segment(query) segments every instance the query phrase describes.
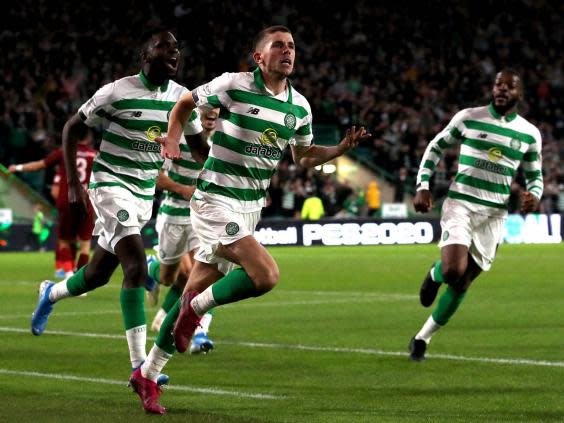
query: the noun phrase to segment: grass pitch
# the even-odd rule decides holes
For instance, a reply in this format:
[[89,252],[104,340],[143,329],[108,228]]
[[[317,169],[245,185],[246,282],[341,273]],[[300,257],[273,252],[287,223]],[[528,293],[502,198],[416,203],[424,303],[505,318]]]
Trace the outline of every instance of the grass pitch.
[[[282,272],[279,286],[267,296],[217,308],[210,334],[217,349],[207,356],[176,355],[164,371],[171,376],[171,386],[160,399],[168,411],[161,421],[208,422],[495,422],[564,421],[564,371],[562,317],[564,306],[564,245],[502,245],[492,270],[478,278],[453,320],[433,338],[426,361],[417,364],[408,360],[406,346],[433,309],[422,309],[417,298],[420,282],[440,251],[434,246],[271,248]],[[119,305],[120,272],[116,274],[109,285],[81,298],[66,299],[56,305],[45,334],[38,338],[30,335],[30,315],[35,306],[38,282],[53,275],[52,253],[1,253],[0,264],[0,421],[39,422],[139,421],[158,417],[145,415],[137,397],[125,385],[131,371]],[[148,323],[157,309],[147,308]]]

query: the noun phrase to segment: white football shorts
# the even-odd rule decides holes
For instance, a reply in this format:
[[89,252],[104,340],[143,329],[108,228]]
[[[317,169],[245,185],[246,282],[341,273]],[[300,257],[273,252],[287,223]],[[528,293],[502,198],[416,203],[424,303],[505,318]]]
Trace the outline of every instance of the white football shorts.
[[505,218],[493,217],[472,212],[465,206],[463,202],[448,198],[444,202],[442,208],[442,216],[440,221],[442,232],[439,244],[439,248],[449,245],[455,244],[459,244],[467,246],[472,257],[480,268],[486,272],[490,269],[494,259],[498,245],[501,241],[502,234]]
[[96,219],[93,234],[99,236],[98,245],[111,253],[115,254],[114,247],[122,239],[127,236],[136,234],[140,235],[143,227],[151,217],[152,211],[152,201],[144,200],[134,196],[131,192],[124,188],[116,186],[110,187],[100,187],[88,190],[90,199],[96,214]]
[[164,264],[168,265],[172,265],[180,262],[181,257],[193,250],[199,248],[199,242],[191,223],[183,224],[168,223],[163,215],[158,214],[156,224],[156,230],[158,233],[158,245],[159,243],[158,253],[159,261]]
[[195,255],[195,259],[201,262],[213,264],[217,263],[219,272],[226,274],[234,268],[235,264],[223,258],[216,256],[215,253],[219,245],[228,245],[249,235],[253,235],[256,227],[260,219],[261,210],[249,213],[238,213],[216,205],[201,200],[197,200],[193,197],[191,201],[191,214],[190,216],[193,228],[200,242],[199,248]]

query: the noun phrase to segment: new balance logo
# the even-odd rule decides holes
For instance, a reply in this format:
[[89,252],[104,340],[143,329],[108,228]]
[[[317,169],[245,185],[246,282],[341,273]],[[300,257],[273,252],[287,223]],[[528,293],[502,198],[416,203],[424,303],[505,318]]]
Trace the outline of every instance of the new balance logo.
[[131,113],[131,117],[135,117],[137,118],[141,116],[142,114],[142,112],[140,111],[134,111],[132,112]]
[[486,139],[487,137],[487,133],[481,133],[477,136],[482,139]]
[[260,111],[260,109],[252,107],[250,107],[247,112],[248,113],[254,115],[258,115]]

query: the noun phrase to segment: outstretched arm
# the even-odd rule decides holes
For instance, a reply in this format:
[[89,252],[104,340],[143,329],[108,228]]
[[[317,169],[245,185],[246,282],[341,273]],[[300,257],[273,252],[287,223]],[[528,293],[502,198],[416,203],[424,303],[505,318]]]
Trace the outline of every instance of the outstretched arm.
[[327,162],[335,158],[340,156],[356,147],[360,142],[372,136],[362,126],[357,132],[355,126],[347,130],[345,136],[340,143],[334,146],[328,147],[313,145],[307,147],[299,146],[291,146],[293,159],[296,164],[303,167],[310,168]]
[[46,165],[43,159],[35,161],[34,161],[21,164],[14,164],[10,165],[8,169],[10,173],[19,172],[32,172],[40,170],[45,168],[47,166]]

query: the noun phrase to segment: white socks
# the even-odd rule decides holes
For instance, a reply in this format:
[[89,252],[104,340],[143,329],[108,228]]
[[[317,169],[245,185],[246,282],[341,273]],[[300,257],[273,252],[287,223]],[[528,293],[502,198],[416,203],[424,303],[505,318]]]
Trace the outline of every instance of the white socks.
[[142,364],[141,371],[142,376],[156,383],[158,377],[161,373],[162,370],[172,355],[167,353],[155,344],[151,349],[146,361]]
[[49,299],[51,302],[55,302],[61,299],[63,299],[72,296],[67,287],[67,281],[66,279],[62,281],[57,283],[52,287],[50,292],[49,295]]
[[213,316],[211,313],[205,313],[202,317],[200,321],[200,325],[197,327],[194,334],[197,335],[197,334],[202,333],[207,334],[209,330],[209,327],[211,323]]
[[167,313],[164,309],[160,308],[154,318],[151,325],[151,330],[158,333],[163,322],[166,317]]
[[415,339],[424,340],[428,345],[434,333],[438,331],[442,326],[435,322],[431,314],[419,332],[416,334]]
[[206,312],[217,305],[213,297],[212,288],[213,285],[207,288],[200,294],[193,298],[191,302],[191,306],[199,317],[203,316]]
[[146,358],[146,325],[143,325],[126,330],[126,335],[129,349],[130,353],[130,357],[132,368],[136,368],[140,366]]

